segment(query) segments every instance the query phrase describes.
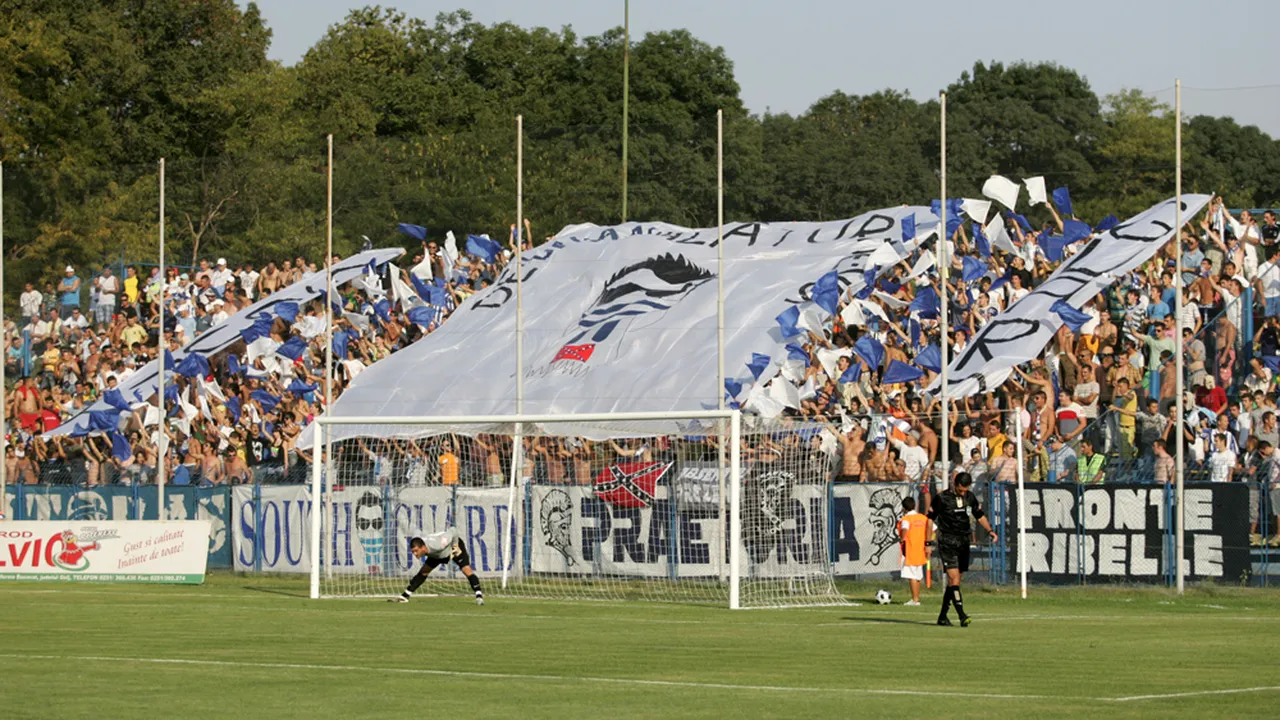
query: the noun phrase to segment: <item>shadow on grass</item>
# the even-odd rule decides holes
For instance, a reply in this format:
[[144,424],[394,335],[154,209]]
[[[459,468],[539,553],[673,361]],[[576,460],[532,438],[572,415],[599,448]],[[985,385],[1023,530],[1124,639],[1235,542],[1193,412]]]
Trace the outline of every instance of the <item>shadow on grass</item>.
[[292,589],[285,589],[269,587],[245,585],[241,589],[251,591],[284,596],[298,598],[309,598],[309,591],[304,592]]
[[870,617],[845,617],[840,619],[844,621],[884,624],[905,624],[930,626],[935,625],[935,621],[912,620],[896,618]]

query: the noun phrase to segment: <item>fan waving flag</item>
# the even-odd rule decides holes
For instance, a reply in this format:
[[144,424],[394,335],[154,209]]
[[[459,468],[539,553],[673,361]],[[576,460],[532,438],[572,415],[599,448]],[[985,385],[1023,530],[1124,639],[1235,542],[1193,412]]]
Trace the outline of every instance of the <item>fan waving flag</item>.
[[987,265],[977,258],[970,256],[963,256],[962,261],[963,265],[962,276],[963,281],[967,283],[977,281],[987,273]]
[[937,345],[929,345],[920,352],[912,363],[921,367],[937,373],[941,373],[941,358],[940,351]]
[[784,339],[796,336],[803,333],[797,326],[800,316],[800,310],[798,306],[793,305],[777,316],[776,319],[781,331],[781,335]]
[[752,359],[747,365],[755,380],[759,380],[761,376],[768,367],[772,359],[767,355],[759,353],[752,353]]
[[468,235],[466,243],[466,252],[483,260],[489,264],[493,264],[501,253],[501,248],[498,243],[488,238],[474,235]]
[[1092,231],[1088,224],[1081,221],[1068,219],[1064,221],[1064,240],[1067,245],[1083,240],[1087,239],[1091,236]]

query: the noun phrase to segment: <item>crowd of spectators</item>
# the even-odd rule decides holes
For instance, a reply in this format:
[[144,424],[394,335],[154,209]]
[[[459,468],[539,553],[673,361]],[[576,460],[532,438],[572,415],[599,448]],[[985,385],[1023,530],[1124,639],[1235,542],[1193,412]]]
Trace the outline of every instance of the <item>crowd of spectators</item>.
[[[1280,228],[1274,211],[1232,213],[1216,198],[1180,232],[1182,265],[1177,266],[1173,241],[1083,307],[1087,319],[1075,330],[1065,323],[1039,358],[1019,368],[1004,385],[982,395],[949,401],[949,464],[980,479],[1012,480],[1017,472],[1016,417],[1024,429],[1021,454],[1026,481],[1093,483],[1105,481],[1172,482],[1177,443],[1183,443],[1188,480],[1257,481],[1251,500],[1254,520],[1280,506],[1280,467],[1276,375],[1280,368]],[[294,446],[303,427],[323,408],[324,308],[322,297],[273,322],[266,341],[236,343],[194,374],[177,371],[164,425],[143,405],[122,414],[118,433],[41,438],[156,357],[159,302],[166,306],[166,343],[172,351],[256,301],[320,268],[301,257],[263,266],[201,261],[197,269],[167,273],[128,267],[122,279],[107,269],[86,281],[69,265],[59,284],[27,285],[18,300],[22,320],[6,323],[6,378],[12,384],[5,409],[11,433],[5,456],[11,482],[153,482],[159,430],[169,435],[169,482],[177,484],[300,479],[308,457]],[[1002,218],[1013,248],[993,248],[978,224],[954,226],[947,239],[951,264],[945,289],[929,243],[880,276],[871,292],[842,297],[834,323],[794,341],[787,372],[803,394],[783,415],[823,429],[813,441],[828,457],[838,481],[936,481],[942,447],[941,402],[923,391],[936,377],[940,328],[936,312],[915,302],[929,291],[947,294],[950,318],[949,348],[953,358],[987,322],[1036,288],[1085,242],[1064,242],[1068,221],[1048,202],[1039,228],[1012,212]],[[510,249],[488,262],[427,240],[405,268],[358,279],[339,288],[343,307],[333,330],[346,338],[336,365],[334,396],[368,365],[432,332],[465,297],[492,282],[510,257]],[[510,439],[450,437],[346,447],[347,461],[368,463],[376,475],[426,482],[497,484],[510,467]],[[544,437],[528,440],[523,474],[554,482],[581,482],[613,458],[679,452],[712,453],[712,441],[659,440],[639,448]],[[1187,421],[1181,434],[1174,431],[1175,333],[1183,334]],[[896,364],[919,372],[886,377]]]

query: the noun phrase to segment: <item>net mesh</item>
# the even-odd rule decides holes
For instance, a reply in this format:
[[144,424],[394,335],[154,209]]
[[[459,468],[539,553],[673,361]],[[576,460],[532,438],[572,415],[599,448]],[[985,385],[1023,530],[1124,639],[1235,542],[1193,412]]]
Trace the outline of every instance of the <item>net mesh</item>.
[[[453,527],[487,596],[544,598],[728,603],[730,579],[730,459],[728,420],[678,424],[685,432],[655,435],[653,423],[596,423],[585,435],[560,435],[568,426],[522,426],[519,433],[444,432],[440,424],[353,427],[333,425],[334,436],[383,434],[332,442],[333,465],[326,470],[321,543],[321,595],[327,597],[372,597],[397,595],[421,564],[409,552],[410,539]],[[740,595],[743,608],[843,603],[833,581],[829,533],[835,438],[831,431],[810,425],[762,425],[741,430],[742,538]],[[456,562],[437,567],[415,595],[471,593]]]

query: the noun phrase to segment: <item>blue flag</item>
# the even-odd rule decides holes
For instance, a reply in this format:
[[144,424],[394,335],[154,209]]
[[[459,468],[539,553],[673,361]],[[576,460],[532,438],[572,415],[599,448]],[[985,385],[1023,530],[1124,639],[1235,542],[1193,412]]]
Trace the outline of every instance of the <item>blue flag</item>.
[[103,401],[112,407],[118,410],[125,411],[131,410],[131,406],[124,398],[120,389],[110,389],[105,391],[102,397]]
[[88,425],[85,434],[89,432],[103,432],[116,431],[118,428],[118,421],[122,411],[112,409],[110,410],[90,411]]
[[937,345],[929,345],[922,350],[913,361],[914,364],[937,373],[941,373],[941,358],[940,351]]
[[307,346],[306,342],[302,337],[294,336],[285,341],[280,347],[276,349],[276,353],[289,359],[295,361],[299,359],[305,351]]
[[493,264],[501,253],[501,248],[498,243],[490,239],[474,235],[468,235],[466,243],[466,252],[484,260],[487,264]]
[[1052,191],[1052,199],[1059,212],[1064,218],[1074,216],[1073,208],[1068,188],[1064,187],[1060,187]]
[[165,371],[172,371],[175,367],[175,362],[172,353],[168,349],[164,349],[164,367]]
[[1040,239],[1040,247],[1043,251],[1047,259],[1054,263],[1061,262],[1064,256],[1063,250],[1066,244],[1065,239],[1060,236],[1053,236],[1043,235]]
[[876,282],[876,277],[879,267],[873,267],[868,269],[864,273],[864,281],[865,285],[863,289],[859,291],[855,296],[859,299],[864,300],[870,297],[875,288]]
[[247,345],[260,338],[268,336],[273,323],[273,319],[270,315],[264,314],[254,318],[253,324],[240,330],[239,333]]
[[980,224],[974,222],[972,225],[972,230],[976,246],[980,253],[984,257],[990,257],[991,253],[990,243],[986,237]]
[[348,349],[349,337],[347,331],[339,331],[333,334],[333,345],[332,349],[333,355],[336,359],[341,360],[346,359]]
[[1257,356],[1265,366],[1273,372],[1280,372],[1280,356],[1265,355]]
[[285,390],[296,395],[301,395],[315,391],[318,385],[305,383],[295,378],[293,382]]
[[902,231],[902,239],[904,242],[912,239],[916,237],[916,227],[914,215],[908,215],[902,219],[901,223]]
[[403,223],[398,224],[398,231],[404,234],[420,241],[426,241],[427,232],[427,228],[422,226]]
[[1032,227],[1025,216],[1010,211],[1005,213],[1006,217],[1013,218],[1022,229],[1023,231],[1028,233],[1032,231]]
[[264,390],[255,390],[250,395],[251,399],[256,400],[261,406],[264,413],[270,413],[280,402],[280,398]]
[[776,317],[776,321],[781,329],[781,334],[784,339],[796,336],[802,334],[801,330],[796,327],[800,314],[799,306],[793,305]]
[[908,327],[910,339],[912,347],[916,347],[920,344],[921,326],[919,321],[916,316],[911,316],[908,321]]
[[418,306],[410,309],[407,313],[407,316],[411,322],[425,328],[429,327],[434,320],[436,312],[427,306]]
[[433,285],[428,287],[428,296],[426,299],[429,304],[438,308],[446,308],[448,301],[448,294],[443,290]]
[[817,305],[825,310],[831,315],[836,315],[838,311],[838,304],[840,293],[838,272],[833,270],[823,275],[812,287],[811,296],[813,300]]
[[851,363],[849,368],[846,369],[839,379],[839,383],[848,383],[857,382],[860,378],[862,370],[862,364],[856,361]]
[[963,256],[962,261],[963,265],[962,278],[966,283],[975,282],[984,276],[987,271],[987,265],[977,258],[970,256]]
[[763,373],[768,367],[772,359],[767,355],[759,353],[752,353],[752,360],[746,365],[757,382]]
[[419,297],[425,301],[429,301],[431,291],[433,286],[423,280],[413,273],[409,273],[410,280]]
[[788,353],[788,360],[799,360],[804,362],[806,368],[810,367],[810,358],[808,353],[798,343],[788,343],[785,347]]
[[736,399],[742,390],[742,384],[736,380],[731,378],[726,378],[724,382],[729,399]]
[[118,432],[110,432],[110,436],[112,447],[112,456],[123,464],[133,457],[133,453],[130,445],[128,441],[123,435]]
[[909,311],[920,313],[922,317],[936,316],[940,305],[940,300],[935,290],[931,287],[926,287],[919,291],[909,306]]
[[1108,231],[1119,225],[1119,219],[1114,215],[1107,215],[1094,227],[1094,231],[1100,233]]
[[1064,240],[1067,245],[1083,240],[1087,239],[1092,235],[1092,230],[1087,223],[1081,221],[1068,219],[1064,221]]
[[242,409],[242,402],[240,396],[236,395],[230,395],[227,400],[226,405],[228,411],[232,416],[233,422],[238,424],[240,421]]
[[233,354],[229,354],[227,357],[227,370],[229,374],[234,375],[241,374],[244,370],[243,366],[237,355]]
[[184,358],[175,370],[176,374],[189,378],[202,377],[207,377],[210,373],[210,367],[208,361],[198,353],[192,352],[184,357]]
[[873,370],[880,366],[884,358],[884,350],[882,344],[869,335],[864,335],[855,342],[854,348],[854,352]]
[[1013,276],[1013,267],[1010,265],[1002,276],[995,280],[992,284],[990,290],[994,291],[998,289],[1009,282]]
[[287,322],[291,324],[295,322],[299,311],[299,307],[297,303],[293,302],[281,302],[274,306],[275,313]]
[[891,360],[889,365],[882,378],[882,383],[888,385],[912,382],[923,377],[923,371],[911,365],[902,362],[898,360]]
[[384,324],[390,322],[390,301],[384,297],[379,299],[373,304],[373,308],[376,315]]
[[1057,314],[1070,329],[1075,333],[1079,333],[1084,325],[1092,319],[1089,315],[1071,306],[1064,300],[1059,300],[1054,302],[1050,309]]

